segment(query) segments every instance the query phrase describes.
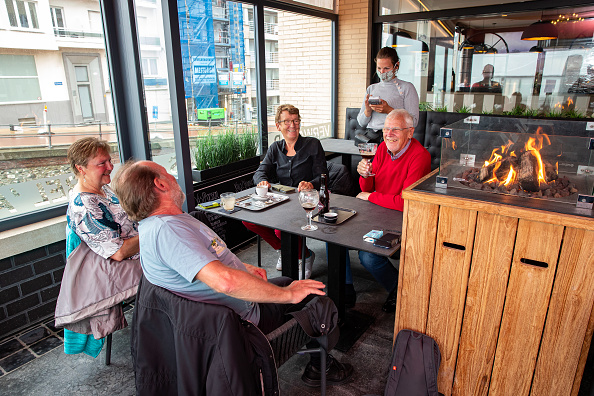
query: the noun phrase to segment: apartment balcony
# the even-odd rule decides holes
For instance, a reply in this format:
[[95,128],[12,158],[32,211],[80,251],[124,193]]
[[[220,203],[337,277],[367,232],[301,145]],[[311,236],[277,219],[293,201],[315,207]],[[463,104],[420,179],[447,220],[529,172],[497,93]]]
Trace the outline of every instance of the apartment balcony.
[[268,80],[267,78],[266,83],[266,89],[269,90],[279,90],[280,81],[277,79]]
[[[276,23],[264,22],[264,28],[265,34],[276,35],[274,36],[278,35],[278,24]],[[254,21],[250,19],[249,23],[249,27],[252,32],[254,29]]]
[[230,43],[229,33],[227,32],[214,32],[214,41],[215,45],[221,45],[228,46]]
[[104,49],[105,45],[102,32],[81,30],[75,30],[64,28],[58,28],[54,28],[54,36],[59,47],[89,48],[99,48]]
[[213,18],[218,19],[227,20],[229,19],[228,14],[228,10],[229,9],[218,6],[213,6]]

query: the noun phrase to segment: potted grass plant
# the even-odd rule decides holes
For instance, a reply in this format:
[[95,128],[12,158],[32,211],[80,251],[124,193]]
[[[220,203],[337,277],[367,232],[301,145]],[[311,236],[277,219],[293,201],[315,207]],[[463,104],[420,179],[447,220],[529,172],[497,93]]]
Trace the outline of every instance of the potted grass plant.
[[257,156],[258,142],[258,136],[253,127],[249,129],[237,132],[233,129],[226,129],[216,136],[210,133],[204,137],[197,139],[193,152],[195,168],[192,170],[193,180],[199,182],[207,180],[215,177],[227,175],[238,171],[257,167],[259,164],[259,157]]

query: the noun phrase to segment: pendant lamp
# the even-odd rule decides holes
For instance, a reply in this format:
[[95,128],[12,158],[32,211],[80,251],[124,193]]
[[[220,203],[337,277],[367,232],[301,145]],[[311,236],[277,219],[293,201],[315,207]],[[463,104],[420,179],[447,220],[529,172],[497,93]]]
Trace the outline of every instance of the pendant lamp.
[[527,40],[534,41],[543,40],[558,39],[558,30],[556,26],[549,22],[539,21],[532,24],[525,29],[521,36],[521,40]]

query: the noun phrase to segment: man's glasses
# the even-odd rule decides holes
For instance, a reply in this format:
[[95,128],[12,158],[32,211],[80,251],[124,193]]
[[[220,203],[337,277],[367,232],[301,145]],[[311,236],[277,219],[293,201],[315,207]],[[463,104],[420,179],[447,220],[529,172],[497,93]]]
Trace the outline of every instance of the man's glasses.
[[281,120],[280,123],[284,123],[285,126],[290,126],[292,122],[295,126],[299,126],[301,121],[299,120]]
[[405,131],[410,129],[414,127],[409,127],[407,128],[383,128],[383,132],[386,133],[390,132],[399,133],[402,131]]

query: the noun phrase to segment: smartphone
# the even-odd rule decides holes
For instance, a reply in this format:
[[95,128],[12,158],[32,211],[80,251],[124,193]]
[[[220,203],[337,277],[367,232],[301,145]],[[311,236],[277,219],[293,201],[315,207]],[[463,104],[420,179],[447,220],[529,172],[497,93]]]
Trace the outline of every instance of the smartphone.
[[373,245],[378,247],[387,248],[391,248],[395,246],[400,240],[400,235],[392,233],[385,233],[379,238],[374,241]]
[[371,105],[380,105],[382,104],[382,100],[378,97],[371,97],[368,99],[368,103]]

